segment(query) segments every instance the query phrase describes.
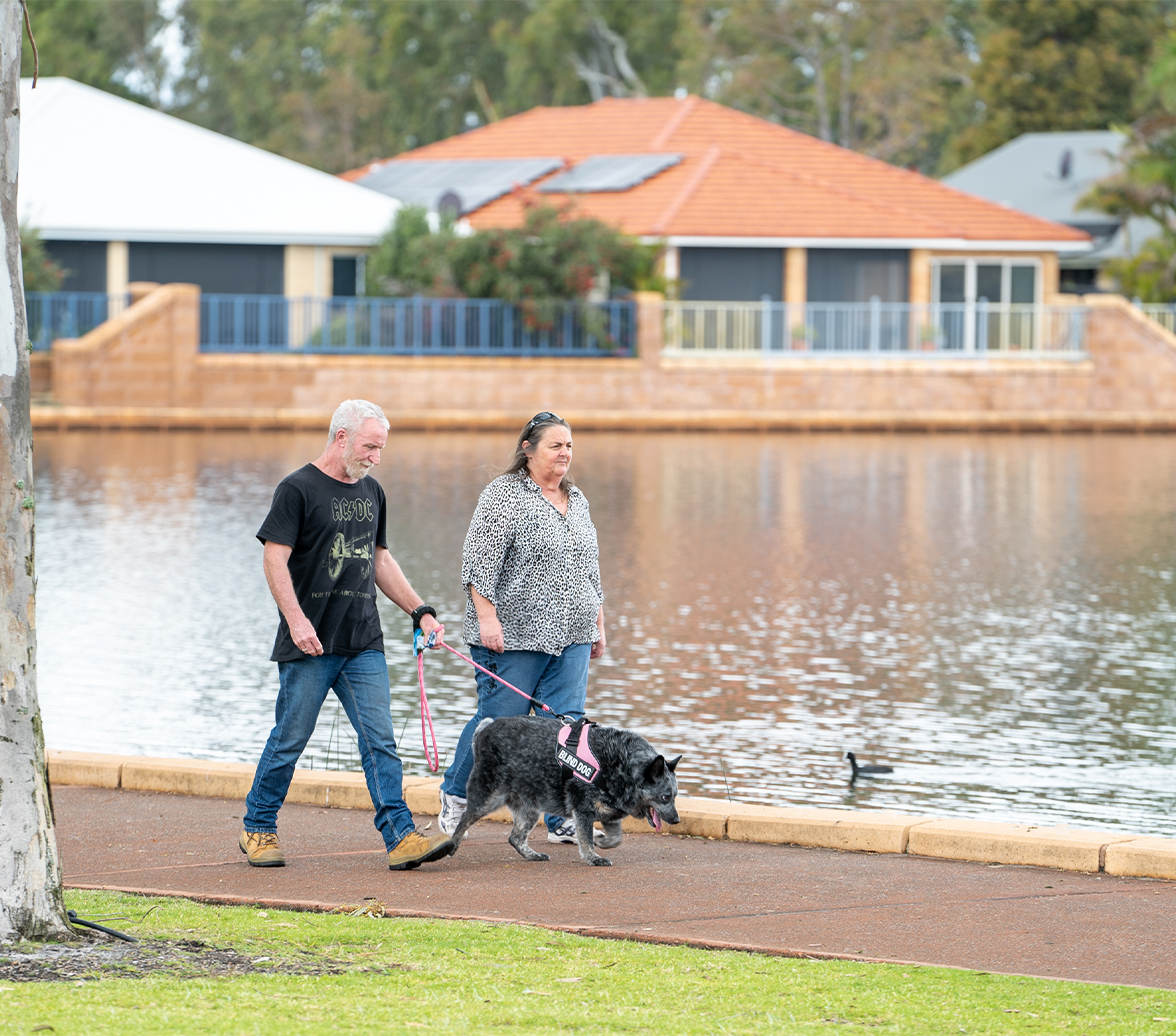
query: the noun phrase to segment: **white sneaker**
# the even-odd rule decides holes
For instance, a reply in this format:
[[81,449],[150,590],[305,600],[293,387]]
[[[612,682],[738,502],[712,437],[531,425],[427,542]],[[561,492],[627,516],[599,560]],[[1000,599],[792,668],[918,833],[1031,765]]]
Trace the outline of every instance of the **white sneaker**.
[[577,844],[576,826],[574,818],[569,817],[564,819],[560,825],[553,831],[548,830],[548,842],[558,844]]
[[438,825],[442,832],[448,835],[452,835],[461,821],[467,806],[467,799],[440,791],[440,811],[438,821]]

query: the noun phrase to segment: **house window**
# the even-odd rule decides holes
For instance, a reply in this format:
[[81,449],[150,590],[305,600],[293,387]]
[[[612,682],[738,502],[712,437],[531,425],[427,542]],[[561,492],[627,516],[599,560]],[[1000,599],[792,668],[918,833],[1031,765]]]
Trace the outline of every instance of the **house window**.
[[353,256],[333,256],[332,261],[332,295],[336,297],[354,297],[357,293],[357,258]]
[[105,292],[107,288],[107,243],[103,241],[68,241],[46,240],[44,244],[46,252],[65,272],[62,290],[68,292]]
[[865,303],[875,298],[884,303],[905,303],[909,297],[909,252],[902,250],[852,249],[809,249],[807,256],[807,301],[815,303]]
[[979,257],[964,259],[942,259],[934,262],[932,292],[934,314],[932,323],[937,330],[941,348],[966,352],[1036,349],[1041,320],[1038,310],[1042,294],[1041,263],[1036,259]]
[[284,247],[280,245],[254,245],[154,242],[131,242],[129,246],[129,280],[163,283],[192,283],[198,285],[203,293],[282,295],[284,282]]
[[933,301],[937,303],[973,303],[985,301],[991,304],[1010,303],[1016,305],[1036,304],[1040,302],[1040,262],[1036,260],[985,258],[935,261],[935,275],[933,279]]
[[771,301],[782,301],[784,254],[782,249],[727,247],[681,247],[679,275],[682,283],[682,299],[687,300],[718,301],[759,301],[766,295]]

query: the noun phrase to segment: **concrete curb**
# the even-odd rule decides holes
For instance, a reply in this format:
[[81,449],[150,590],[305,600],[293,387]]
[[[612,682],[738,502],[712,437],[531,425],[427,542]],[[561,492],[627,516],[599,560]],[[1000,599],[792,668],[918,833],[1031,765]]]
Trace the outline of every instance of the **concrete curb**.
[[[666,826],[665,833],[735,841],[793,845],[846,851],[905,854],[994,864],[1027,865],[1073,871],[1176,880],[1176,839],[1138,836],[1129,833],[1021,825],[910,815],[895,812],[758,806],[715,799],[683,797],[676,800],[681,823]],[[55,785],[79,785],[243,800],[252,784],[254,767],[247,764],[110,755],[52,750],[48,752],[50,781]],[[363,773],[298,769],[295,773],[286,801],[327,807],[373,809]],[[406,776],[403,783],[405,801],[415,814],[437,814],[439,778]],[[646,821],[626,817],[621,826],[627,834],[653,833]],[[509,821],[509,813],[501,809],[487,819]]]

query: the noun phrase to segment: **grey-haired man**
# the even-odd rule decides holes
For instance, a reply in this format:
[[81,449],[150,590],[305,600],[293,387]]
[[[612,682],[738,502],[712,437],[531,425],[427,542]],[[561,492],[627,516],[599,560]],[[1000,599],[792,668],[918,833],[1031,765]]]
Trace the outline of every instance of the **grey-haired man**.
[[327,447],[319,458],[289,475],[277,486],[270,511],[257,534],[263,545],[264,572],[281,616],[272,659],[278,663],[280,686],[273,727],[259,762],[247,801],[240,846],[252,866],[283,866],[285,862],[275,825],[298,759],[312,733],[328,692],[333,688],[355,730],[367,784],[375,809],[375,825],[384,837],[390,870],[406,870],[450,855],[454,845],[447,836],[418,833],[402,794],[402,766],[396,751],[387,667],[375,594],[376,587],[418,622],[426,635],[437,625],[434,613],[415,592],[386,547],[386,494],[370,473],[387,442],[389,423],[379,407],[363,399],[342,402],[332,418]]

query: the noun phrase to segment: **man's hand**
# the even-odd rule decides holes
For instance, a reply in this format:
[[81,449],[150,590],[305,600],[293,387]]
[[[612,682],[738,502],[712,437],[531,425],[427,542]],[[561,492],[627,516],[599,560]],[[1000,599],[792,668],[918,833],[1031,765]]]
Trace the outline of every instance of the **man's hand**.
[[420,628],[425,637],[426,643],[433,630],[437,631],[433,646],[438,648],[443,643],[444,629],[443,625],[437,621],[437,619],[427,613],[421,616],[420,623]]
[[289,627],[292,641],[305,654],[314,656],[323,655],[323,647],[312,624],[305,615],[297,599],[288,567],[288,561],[293,547],[266,540],[263,551],[263,568],[271,592]]
[[290,625],[291,638],[297,647],[307,655],[318,656],[323,654],[323,647],[310,621],[303,616]]

